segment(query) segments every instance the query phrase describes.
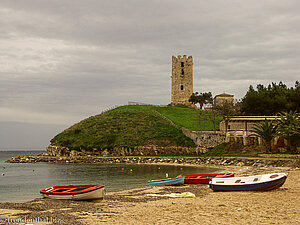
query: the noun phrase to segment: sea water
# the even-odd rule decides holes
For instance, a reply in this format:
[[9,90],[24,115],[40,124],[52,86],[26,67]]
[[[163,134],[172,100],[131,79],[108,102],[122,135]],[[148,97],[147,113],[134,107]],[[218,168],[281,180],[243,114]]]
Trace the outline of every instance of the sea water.
[[14,156],[24,155],[37,155],[43,151],[26,151],[20,152],[14,151],[0,151],[0,202],[22,202],[32,200],[40,196],[39,191],[47,187],[56,185],[97,184],[104,184],[107,192],[117,191],[148,186],[148,180],[155,179],[164,179],[167,173],[169,177],[175,177],[180,174],[207,173],[218,171],[216,169],[200,167],[165,165],[127,164],[60,164],[38,163],[33,164],[19,163],[6,163],[4,162]]

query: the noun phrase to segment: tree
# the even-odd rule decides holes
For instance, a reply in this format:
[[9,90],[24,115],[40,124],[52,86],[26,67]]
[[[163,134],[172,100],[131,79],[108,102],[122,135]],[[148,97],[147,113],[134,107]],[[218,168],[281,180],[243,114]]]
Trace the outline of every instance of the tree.
[[287,140],[287,144],[288,150],[292,152],[290,153],[297,154],[298,152],[297,147],[297,143],[300,138],[300,114],[294,111],[290,111],[290,112],[286,113],[288,112],[279,113],[280,119],[277,123],[278,127],[278,133],[279,135]]
[[255,133],[250,136],[254,136],[262,138],[264,142],[266,149],[267,153],[271,153],[271,143],[273,139],[277,134],[277,125],[275,125],[267,120],[264,120],[266,121],[254,125],[253,129],[249,131]]
[[266,87],[261,84],[257,84],[256,91],[251,84],[248,91],[242,100],[241,107],[242,105],[242,113],[246,115],[275,115],[282,111],[300,111],[300,87],[299,81],[295,81],[295,87],[288,88],[284,83],[280,82],[278,84],[274,83],[270,84]]
[[200,107],[200,109],[202,109],[204,104],[212,103],[212,101],[213,101],[211,92],[203,93],[198,94],[198,92],[193,93],[190,97],[189,100],[189,102],[190,102],[194,104],[195,104],[199,103]]
[[206,116],[206,119],[212,122],[213,126],[213,129],[216,133],[216,122],[218,115],[218,113],[216,111],[212,110],[211,109],[210,114],[209,112]]
[[235,104],[225,101],[223,103],[219,104],[213,104],[212,111],[216,113],[217,114],[222,116],[224,121],[225,121],[225,132],[227,132],[228,123],[229,123],[231,115],[232,116],[241,114],[240,113],[240,103],[237,103]]
[[189,102],[191,102],[192,104],[196,104],[198,100],[197,101],[198,92],[193,93],[190,97],[189,100]]

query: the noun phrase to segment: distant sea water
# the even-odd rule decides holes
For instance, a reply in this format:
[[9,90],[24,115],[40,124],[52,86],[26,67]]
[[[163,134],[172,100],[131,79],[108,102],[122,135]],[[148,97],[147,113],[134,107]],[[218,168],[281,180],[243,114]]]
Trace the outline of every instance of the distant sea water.
[[42,150],[35,150],[29,151],[31,150],[25,151],[17,150],[11,151],[13,150],[1,150],[0,148],[0,163],[2,163],[6,161],[7,160],[11,159],[11,157],[18,156],[35,156],[41,153],[46,153],[46,151]]
[[39,190],[56,185],[85,184],[104,184],[107,192],[117,191],[148,186],[147,181],[153,179],[162,179],[166,177],[166,172],[170,177],[174,177],[180,174],[205,173],[215,172],[217,169],[201,167],[180,166],[168,165],[113,164],[52,164],[44,163],[28,164],[24,163],[20,164],[8,163],[4,162],[14,156],[24,155],[31,155],[33,156],[46,151],[0,151],[0,202],[25,202],[40,197]]

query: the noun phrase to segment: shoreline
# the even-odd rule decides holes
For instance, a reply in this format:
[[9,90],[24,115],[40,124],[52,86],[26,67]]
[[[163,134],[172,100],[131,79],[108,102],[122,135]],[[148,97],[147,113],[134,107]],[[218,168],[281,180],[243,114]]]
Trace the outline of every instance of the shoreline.
[[[286,183],[280,188],[276,190],[267,192],[214,192],[205,185],[188,185],[173,187],[148,187],[107,193],[104,199],[98,202],[83,202],[63,200],[58,201],[54,200],[38,198],[32,201],[23,203],[0,203],[0,217],[7,218],[48,218],[60,220],[61,224],[141,224],[164,224],[168,223],[189,224],[195,224],[200,221],[203,224],[230,224],[234,223],[245,224],[282,224],[282,217],[287,224],[296,224],[300,222],[300,209],[299,202],[300,191],[299,187],[300,177],[300,171],[298,168],[265,166],[249,166],[223,165],[220,169],[232,171],[238,176],[277,172],[285,172],[289,174]],[[187,191],[194,193],[196,198],[188,198],[149,197],[145,195],[149,193],[162,194]],[[201,165],[190,165],[193,166],[203,166]],[[36,224],[46,224],[44,223],[33,223]]]
[[299,166],[300,156],[298,155],[286,157],[282,155],[275,157],[266,156],[262,157],[200,157],[202,156],[194,157],[184,157],[180,156],[176,157],[156,156],[122,156],[110,157],[88,156],[82,156],[64,157],[54,156],[41,155],[37,156],[19,156],[13,157],[9,160],[6,161],[6,163],[40,163],[63,164],[158,164],[181,165],[204,166],[211,166],[215,167],[222,166],[246,166],[261,167],[270,166],[283,167],[297,165]]

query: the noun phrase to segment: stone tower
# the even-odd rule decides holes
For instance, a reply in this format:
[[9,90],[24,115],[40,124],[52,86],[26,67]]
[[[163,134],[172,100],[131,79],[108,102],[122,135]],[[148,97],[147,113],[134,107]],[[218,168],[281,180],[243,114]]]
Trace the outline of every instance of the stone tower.
[[188,101],[193,92],[193,60],[192,56],[187,57],[185,54],[182,58],[179,54],[178,59],[174,56],[172,56],[172,91],[171,104],[174,105],[179,104],[190,105],[192,104]]

